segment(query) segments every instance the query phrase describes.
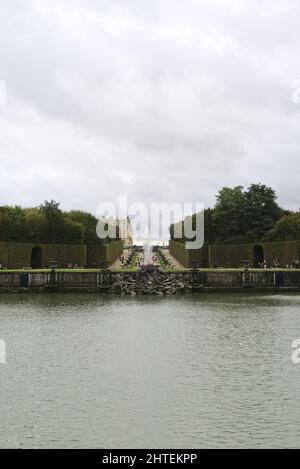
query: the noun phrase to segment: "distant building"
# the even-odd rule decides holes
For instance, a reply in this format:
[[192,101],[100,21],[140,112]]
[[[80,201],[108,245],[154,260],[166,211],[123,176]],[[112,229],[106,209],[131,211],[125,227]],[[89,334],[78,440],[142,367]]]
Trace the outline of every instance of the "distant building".
[[108,223],[118,227],[119,229],[119,234],[120,238],[123,242],[124,248],[133,246],[133,234],[131,225],[129,217],[125,218],[127,219],[119,219],[115,220],[109,219]]

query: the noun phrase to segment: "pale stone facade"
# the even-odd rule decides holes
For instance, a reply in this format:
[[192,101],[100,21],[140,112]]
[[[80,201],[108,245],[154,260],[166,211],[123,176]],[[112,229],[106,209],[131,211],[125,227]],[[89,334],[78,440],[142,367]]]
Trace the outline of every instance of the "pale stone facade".
[[133,234],[131,225],[129,217],[125,219],[111,220],[109,220],[109,223],[119,227],[119,234],[120,238],[123,242],[125,248],[127,247],[131,247],[133,244]]

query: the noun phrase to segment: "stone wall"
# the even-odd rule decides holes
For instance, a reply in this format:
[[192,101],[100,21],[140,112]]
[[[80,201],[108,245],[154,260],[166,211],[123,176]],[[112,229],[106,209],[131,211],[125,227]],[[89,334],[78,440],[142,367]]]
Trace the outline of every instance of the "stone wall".
[[[164,273],[168,279],[176,284],[185,286],[179,290],[185,292],[218,291],[244,291],[248,290],[257,291],[300,291],[300,271],[246,271],[238,270],[230,272],[221,271],[202,271],[168,272]],[[134,283],[138,277],[138,272],[124,272],[102,271],[92,273],[88,272],[32,272],[15,273],[2,271],[0,274],[0,292],[21,291],[87,291],[113,293],[121,293],[120,288],[117,286],[126,279]]]

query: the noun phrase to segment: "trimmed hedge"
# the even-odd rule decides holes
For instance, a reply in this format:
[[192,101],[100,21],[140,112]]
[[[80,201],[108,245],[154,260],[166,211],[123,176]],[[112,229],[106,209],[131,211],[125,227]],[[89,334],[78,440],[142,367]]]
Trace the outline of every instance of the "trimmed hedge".
[[106,248],[106,260],[109,264],[110,266],[123,252],[123,241],[119,240],[111,243],[105,246]]
[[51,260],[54,260],[58,262],[58,267],[61,268],[70,263],[75,264],[79,266],[86,266],[86,245],[81,245],[49,244],[41,245],[42,251],[42,264],[49,266]]
[[32,249],[35,245],[24,243],[14,243],[0,242],[0,263],[4,267],[10,268],[25,267],[30,267],[31,263],[31,253]]
[[41,268],[49,265],[51,260],[55,260],[58,264],[58,268],[62,268],[67,264],[71,263],[80,266],[94,266],[98,267],[101,261],[105,261],[111,264],[123,253],[123,241],[116,241],[105,245],[97,245],[93,246],[64,244],[41,244],[19,243],[10,243],[0,242],[0,263],[4,267],[9,269],[26,268],[31,267],[31,257],[33,248],[37,247],[41,249]]
[[201,267],[208,267],[208,248],[204,247],[200,249],[193,249],[187,250],[184,243],[176,241],[171,240],[169,244],[169,248],[170,252],[181,264],[187,268],[191,267],[193,262],[197,262],[200,263]]
[[44,244],[16,243],[6,243],[0,242],[0,264],[7,268],[12,269],[20,267],[31,267],[31,256],[33,248],[37,247],[41,249],[41,267],[48,266],[51,260],[54,260],[58,262],[58,267],[61,268],[68,263],[78,264],[80,266],[84,266],[86,263],[86,245]]
[[243,244],[229,245],[231,244],[222,245],[211,245],[198,250],[186,250],[184,244],[176,241],[170,241],[169,248],[172,255],[182,264],[188,268],[192,266],[192,262],[199,262],[202,267],[212,267],[217,266],[227,268],[241,267],[243,260],[249,260],[252,266],[254,266],[254,248],[258,245],[263,247],[264,251],[264,257],[270,265],[277,259],[282,267],[287,264],[291,264],[294,259],[300,260],[300,241],[294,241],[263,243]]
[[87,267],[98,267],[101,262],[106,262],[110,265],[122,254],[123,250],[123,241],[117,241],[104,245],[87,245]]
[[293,260],[300,260],[300,241],[285,241],[281,242],[259,243],[264,247],[265,257],[268,262],[272,262],[276,258],[278,259],[281,265],[291,264]]
[[254,258],[254,250],[255,246],[262,246],[264,253],[264,257],[269,265],[273,264],[274,260],[277,258],[281,266],[285,266],[287,264],[291,264],[294,259],[300,259],[300,241],[287,241],[285,242],[259,243],[235,245],[213,245],[209,246],[209,263],[210,267],[214,267],[216,265],[224,267],[237,267],[241,266],[243,260],[250,260],[251,265],[255,267]]
[[226,268],[235,267],[240,267],[243,260],[249,260],[252,265],[253,261],[253,253],[254,245],[246,244],[241,244],[233,245],[228,244],[224,245],[213,245],[209,246],[209,266],[212,267],[218,266]]

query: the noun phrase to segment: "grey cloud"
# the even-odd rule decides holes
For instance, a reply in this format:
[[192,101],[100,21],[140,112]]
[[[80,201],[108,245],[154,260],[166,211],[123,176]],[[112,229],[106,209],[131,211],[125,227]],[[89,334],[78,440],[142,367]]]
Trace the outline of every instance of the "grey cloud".
[[276,188],[282,206],[297,209],[299,205],[297,193],[299,166],[299,129],[300,107],[291,102],[291,82],[300,77],[299,54],[300,33],[297,22],[300,6],[296,1],[268,0],[248,2],[243,0],[190,2],[121,0],[102,1],[88,0],[20,1],[4,0],[0,7],[0,77],[6,80],[8,96],[7,105],[0,105],[0,152],[1,170],[0,203],[36,204],[47,197],[61,200],[64,208],[79,207],[93,211],[102,200],[114,200],[117,193],[127,193],[133,201],[200,200],[211,206],[218,189],[225,185],[265,182]]

